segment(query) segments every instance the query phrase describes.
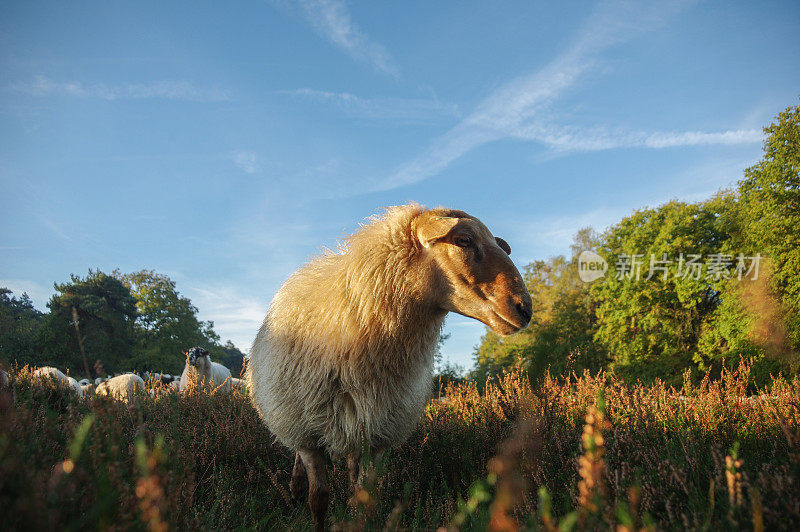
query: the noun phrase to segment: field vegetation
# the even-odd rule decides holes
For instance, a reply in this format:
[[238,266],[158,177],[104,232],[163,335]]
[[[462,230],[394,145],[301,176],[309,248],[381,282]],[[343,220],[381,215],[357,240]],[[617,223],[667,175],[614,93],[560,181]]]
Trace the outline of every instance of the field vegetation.
[[[340,530],[473,530],[624,530],[797,529],[800,525],[800,379],[774,378],[766,389],[754,390],[750,366],[745,364],[693,386],[689,378],[677,389],[662,384],[628,385],[611,373],[546,377],[533,384],[519,371],[508,372],[479,389],[475,382],[451,383],[437,393],[412,437],[373,469],[362,492],[350,499],[345,464],[333,460],[331,527]],[[293,455],[274,441],[247,399],[245,389],[224,396],[198,389],[179,395],[158,384],[129,404],[100,396],[81,400],[54,383],[35,383],[26,367],[12,373],[10,387],[0,392],[0,519],[8,529],[105,529],[136,530],[311,529],[310,513],[305,504],[292,502],[287,490]]]

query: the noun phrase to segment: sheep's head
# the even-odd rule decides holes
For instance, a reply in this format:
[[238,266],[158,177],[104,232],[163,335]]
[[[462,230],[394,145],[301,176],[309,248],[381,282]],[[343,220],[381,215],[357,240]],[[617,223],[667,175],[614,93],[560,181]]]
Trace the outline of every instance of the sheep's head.
[[514,333],[528,325],[532,314],[532,301],[521,275],[509,257],[511,249],[505,241],[492,235],[483,223],[463,212],[443,209],[437,209],[420,214],[415,225],[416,235],[426,256],[430,260],[434,286],[434,304],[443,309],[477,319],[487,325],[496,333],[503,336]]
[[187,359],[187,364],[194,366],[200,370],[210,366],[210,352],[207,350],[200,347],[194,347],[183,353]]

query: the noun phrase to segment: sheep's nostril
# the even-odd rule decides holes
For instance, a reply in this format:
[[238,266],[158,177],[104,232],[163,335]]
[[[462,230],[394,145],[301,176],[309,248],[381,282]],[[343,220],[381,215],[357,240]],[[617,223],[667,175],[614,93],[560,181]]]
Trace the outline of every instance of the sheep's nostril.
[[524,307],[522,303],[517,303],[516,305],[516,309],[519,314],[525,321],[527,323],[529,322],[532,316],[531,312],[527,309]]

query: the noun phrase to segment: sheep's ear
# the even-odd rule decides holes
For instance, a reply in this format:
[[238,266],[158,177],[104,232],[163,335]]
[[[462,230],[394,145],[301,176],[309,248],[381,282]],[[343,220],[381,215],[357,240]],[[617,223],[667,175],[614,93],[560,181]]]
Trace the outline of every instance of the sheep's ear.
[[459,218],[442,216],[432,216],[420,224],[417,229],[417,236],[421,244],[426,248],[447,236],[459,222]]
[[508,255],[511,255],[511,249],[508,243],[503,239],[499,237],[495,237],[496,241],[500,248],[504,250]]

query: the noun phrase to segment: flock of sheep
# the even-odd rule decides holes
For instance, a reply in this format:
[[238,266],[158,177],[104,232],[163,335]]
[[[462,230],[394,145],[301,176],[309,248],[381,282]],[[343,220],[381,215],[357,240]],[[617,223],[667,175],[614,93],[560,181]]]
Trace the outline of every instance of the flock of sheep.
[[[360,460],[363,447],[375,461],[389,448],[403,443],[417,423],[430,396],[434,352],[446,314],[451,311],[479,320],[502,337],[526,327],[531,319],[532,301],[521,275],[509,257],[511,248],[503,239],[495,237],[480,220],[462,211],[411,204],[387,209],[385,216],[375,217],[345,240],[337,252],[327,251],[296,271],[276,293],[252,348],[246,374],[247,395],[273,435],[296,454],[290,485],[291,497],[300,501],[307,495],[315,530],[324,530],[329,497],[326,455],[346,458],[353,492],[359,494],[364,476]],[[186,368],[175,386],[184,391],[192,380],[202,381],[227,394],[237,382],[225,367],[211,361],[207,350],[195,347],[186,352]],[[125,398],[144,385],[144,379],[131,373],[96,383],[95,393]],[[37,372],[66,382],[83,396],[93,385],[79,382],[53,368],[40,368]]]
[[[231,393],[233,388],[242,386],[242,380],[233,377],[228,369],[221,364],[210,361],[210,352],[199,347],[194,347],[184,353],[187,359],[186,365],[180,377],[167,374],[145,372],[139,373],[127,373],[105,378],[97,377],[94,382],[87,379],[78,380],[53,367],[42,367],[34,370],[31,375],[36,381],[50,380],[68,386],[80,399],[91,395],[110,396],[117,400],[130,401],[138,391],[145,390],[145,383],[163,385],[174,391],[182,392],[194,385],[208,386],[216,393]],[[7,383],[8,377],[3,371],[3,384]],[[149,393],[155,394],[152,388]]]

